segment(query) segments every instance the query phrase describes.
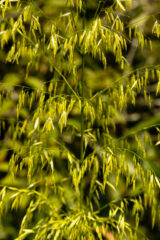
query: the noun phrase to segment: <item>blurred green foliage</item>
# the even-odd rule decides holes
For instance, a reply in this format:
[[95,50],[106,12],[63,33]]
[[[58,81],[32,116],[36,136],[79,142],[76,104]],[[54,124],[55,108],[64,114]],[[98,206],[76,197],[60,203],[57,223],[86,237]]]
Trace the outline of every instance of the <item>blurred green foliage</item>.
[[[159,147],[160,141],[160,115],[159,108],[160,104],[159,93],[160,83],[159,48],[160,27],[159,18],[160,2],[155,0],[132,1],[104,1],[95,0],[77,1],[54,0],[18,1],[5,0],[0,2],[0,38],[1,42],[0,63],[0,176],[1,193],[0,212],[1,217],[0,240],[18,239],[110,239],[159,239],[160,217],[159,199],[160,177]],[[84,77],[84,89],[81,85]],[[82,63],[84,58],[84,70]]]

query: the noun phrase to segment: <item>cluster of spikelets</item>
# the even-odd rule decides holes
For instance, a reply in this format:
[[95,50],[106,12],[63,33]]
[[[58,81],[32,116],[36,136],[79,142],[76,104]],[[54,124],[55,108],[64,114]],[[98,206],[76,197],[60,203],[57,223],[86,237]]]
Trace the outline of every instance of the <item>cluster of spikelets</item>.
[[[40,89],[29,89],[24,87],[22,91],[18,92],[17,107],[17,116],[8,129],[8,135],[13,142],[18,142],[18,146],[12,148],[13,153],[9,163],[9,171],[14,179],[27,177],[27,181],[22,188],[11,186],[4,186],[1,191],[0,213],[4,216],[9,209],[17,209],[25,203],[26,212],[22,220],[17,240],[25,239],[29,235],[35,239],[72,239],[103,239],[109,231],[120,239],[135,239],[139,236],[146,239],[139,230],[139,223],[147,207],[151,208],[152,224],[153,228],[155,223],[159,223],[160,209],[157,201],[157,190],[160,186],[159,180],[152,167],[147,160],[147,146],[151,144],[151,140],[148,134],[143,132],[129,135],[131,140],[127,141],[127,136],[123,139],[117,139],[113,137],[117,122],[121,111],[125,110],[128,103],[135,104],[136,93],[143,92],[145,99],[151,108],[151,98],[147,90],[147,85],[150,80],[157,82],[157,95],[160,89],[160,72],[158,66],[146,67],[128,73],[115,81],[114,85],[93,94],[86,87],[84,103],[84,119],[85,123],[84,138],[84,150],[83,163],[67,146],[67,142],[80,136],[80,122],[74,122],[73,118],[80,115],[82,106],[82,99],[78,90],[81,86],[79,70],[81,63],[76,55],[81,54],[90,55],[95,59],[99,59],[107,69],[107,53],[110,52],[115,56],[115,60],[123,70],[128,63],[123,54],[133,35],[137,40],[137,45],[141,48],[147,47],[152,48],[151,40],[145,39],[139,28],[130,26],[125,27],[123,22],[114,9],[125,11],[128,1],[115,0],[115,7],[105,11],[105,18],[98,18],[86,22],[86,28],[80,29],[80,15],[83,10],[83,2],[78,0],[74,1],[68,1],[68,12],[60,13],[55,20],[48,23],[50,29],[44,30],[40,23],[41,12],[36,11],[35,5],[30,3],[24,5],[23,1],[4,0],[0,2],[3,16],[0,26],[1,49],[5,48],[10,40],[11,46],[6,57],[6,61],[26,66],[26,80],[29,76],[29,72],[33,69],[39,70],[42,57],[47,56],[47,62],[51,72],[55,72],[55,77],[48,84],[43,83]],[[117,196],[120,184],[125,184],[129,194],[125,197],[117,197],[103,206],[101,204],[101,199],[108,188]],[[7,99],[13,100],[15,94],[9,91],[5,85],[1,85],[1,92],[0,99],[2,106]],[[135,220],[135,224],[128,221],[126,215],[128,208],[132,208],[131,215]],[[153,27],[153,34],[159,37],[160,28],[157,21]],[[27,108],[31,113],[28,118],[22,121],[22,111]],[[102,127],[104,134],[93,127],[95,123]],[[16,17],[12,18],[6,12],[17,12]],[[92,150],[90,154],[86,154],[88,145]],[[64,172],[57,168],[58,164],[64,167]],[[5,121],[2,121],[1,127],[5,129]],[[21,145],[22,135],[26,136]],[[85,184],[88,188],[86,196]],[[66,67],[66,61],[70,62]],[[89,181],[89,188],[86,182]],[[77,86],[73,86],[75,81]],[[106,214],[102,215],[103,210]]]

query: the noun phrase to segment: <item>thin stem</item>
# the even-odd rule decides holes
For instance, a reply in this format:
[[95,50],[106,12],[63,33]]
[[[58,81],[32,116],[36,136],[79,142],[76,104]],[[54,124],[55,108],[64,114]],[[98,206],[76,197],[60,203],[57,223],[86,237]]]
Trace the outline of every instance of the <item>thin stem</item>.
[[[81,84],[81,156],[80,154],[81,161],[81,165],[84,159],[84,75],[85,61],[85,57],[84,48],[82,51],[82,67]],[[85,7],[86,0],[83,0],[82,12],[83,16],[82,21],[82,28],[84,32],[85,29],[85,17],[86,5]],[[80,188],[80,209],[82,209],[83,195],[83,184],[81,179]]]
[[57,67],[54,66],[54,68],[56,71],[63,79],[72,92],[78,100],[80,100],[79,97],[72,87],[69,83],[65,77],[60,71]]
[[[83,48],[82,55],[82,68],[81,85],[81,162],[83,162],[84,156],[84,76],[85,60],[85,55],[84,50]],[[87,0],[83,0],[83,7],[82,11],[83,15],[82,22],[82,29],[85,30],[85,1]]]
[[84,156],[84,73],[85,57],[83,53],[82,56],[82,71],[81,86],[81,162],[83,162]]

